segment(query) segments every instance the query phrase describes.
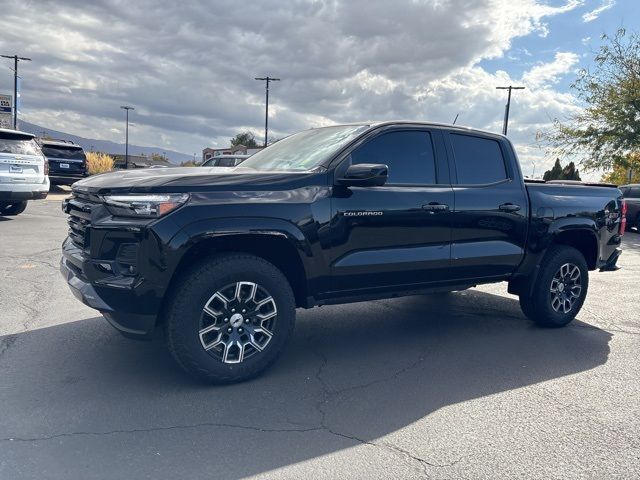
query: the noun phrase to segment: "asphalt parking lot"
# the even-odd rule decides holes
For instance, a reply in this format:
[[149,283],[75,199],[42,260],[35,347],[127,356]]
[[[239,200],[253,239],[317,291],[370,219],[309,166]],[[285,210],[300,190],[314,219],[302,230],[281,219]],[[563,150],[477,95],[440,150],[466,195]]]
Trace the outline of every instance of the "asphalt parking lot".
[[94,311],[75,300],[58,272],[59,246],[67,232],[59,201],[62,191],[47,201],[31,202],[24,214],[0,221],[0,479],[39,478],[64,479],[77,478],[367,478],[640,478],[640,233],[627,233],[618,273],[593,273],[586,305],[572,326],[558,330],[537,329],[522,316],[516,298],[506,294],[506,285],[492,285],[450,295],[436,295],[300,310],[294,339],[277,364],[262,377],[243,384],[218,387],[195,383],[176,367],[160,341],[138,342],[123,338]]

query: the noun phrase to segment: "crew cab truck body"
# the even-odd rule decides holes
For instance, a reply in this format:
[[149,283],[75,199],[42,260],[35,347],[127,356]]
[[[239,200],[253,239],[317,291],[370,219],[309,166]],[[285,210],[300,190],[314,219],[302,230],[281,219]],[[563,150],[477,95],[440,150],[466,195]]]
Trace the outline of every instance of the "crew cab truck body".
[[64,241],[61,269],[74,294],[86,304],[102,312],[110,323],[127,336],[148,337],[160,326],[166,330],[167,345],[180,365],[193,375],[216,382],[238,381],[256,375],[274,361],[292,332],[296,308],[467,288],[484,283],[508,281],[510,293],[519,295],[524,314],[543,326],[564,326],[576,316],[587,293],[589,270],[615,270],[623,231],[621,192],[615,188],[524,183],[514,148],[504,136],[459,127],[406,122],[328,127],[300,132],[261,151],[231,171],[219,173],[212,167],[120,172],[100,175],[73,184],[73,197],[65,201],[62,209],[69,214],[69,237]]

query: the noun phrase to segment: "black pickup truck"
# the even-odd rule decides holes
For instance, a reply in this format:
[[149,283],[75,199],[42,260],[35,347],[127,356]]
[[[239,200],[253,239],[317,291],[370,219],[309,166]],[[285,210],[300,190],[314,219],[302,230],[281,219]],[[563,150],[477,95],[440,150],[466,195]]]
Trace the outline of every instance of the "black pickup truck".
[[625,226],[621,193],[617,188],[524,182],[513,145],[503,136],[455,126],[402,122],[324,127],[297,133],[255,154],[233,170],[220,173],[214,168],[176,168],[103,174],[74,183],[72,197],[63,203],[70,229],[62,248],[61,270],[77,299],[100,311],[113,326],[129,337],[147,337],[162,326],[171,354],[188,373],[213,382],[235,382],[258,374],[275,360],[293,331],[296,308],[417,294],[460,290],[484,283],[507,281],[510,293],[518,295],[525,315],[542,326],[561,327],[577,315],[587,294],[589,270],[615,270]]

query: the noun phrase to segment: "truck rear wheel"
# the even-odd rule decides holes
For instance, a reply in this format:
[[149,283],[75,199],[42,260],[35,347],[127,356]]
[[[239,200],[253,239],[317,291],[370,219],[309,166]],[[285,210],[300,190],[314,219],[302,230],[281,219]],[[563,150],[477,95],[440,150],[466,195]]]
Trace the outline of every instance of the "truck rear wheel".
[[0,215],[7,216],[15,216],[21,213],[26,209],[27,205],[27,201],[21,201],[13,203],[5,204],[0,204]]
[[583,255],[577,249],[563,245],[557,245],[550,248],[542,261],[538,277],[531,291],[523,292],[520,296],[520,305],[524,314],[539,325],[546,327],[562,327],[570,323],[579,312],[585,300],[588,288],[588,268]]
[[290,337],[295,323],[295,302],[292,290],[285,276],[273,265],[260,257],[244,254],[224,254],[212,258],[190,270],[181,277],[169,301],[164,318],[169,350],[179,365],[190,374],[203,380],[218,383],[230,383],[242,381],[258,375],[276,360]]

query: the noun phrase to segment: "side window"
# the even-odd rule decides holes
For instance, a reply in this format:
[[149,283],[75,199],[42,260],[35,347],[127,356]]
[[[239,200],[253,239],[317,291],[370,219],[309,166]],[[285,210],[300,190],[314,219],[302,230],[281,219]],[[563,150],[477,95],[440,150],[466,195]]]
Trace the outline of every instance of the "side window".
[[494,183],[508,178],[502,153],[499,143],[495,140],[462,134],[449,134],[455,159],[458,184],[485,184]]
[[388,184],[411,184],[415,185],[436,183],[435,157],[432,139],[430,133],[425,131],[398,131],[382,134],[370,140],[352,152],[351,157],[352,164],[368,163],[375,164],[386,164],[389,168],[389,175]]
[[628,197],[631,198],[640,198],[640,187],[633,187],[629,189]]

